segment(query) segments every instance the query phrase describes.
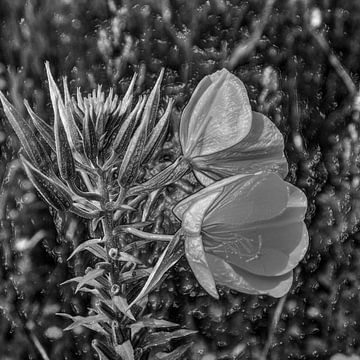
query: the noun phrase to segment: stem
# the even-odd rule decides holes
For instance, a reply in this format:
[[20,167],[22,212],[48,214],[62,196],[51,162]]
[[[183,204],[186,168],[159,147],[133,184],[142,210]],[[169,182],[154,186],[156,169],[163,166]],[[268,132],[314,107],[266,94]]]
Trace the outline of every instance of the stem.
[[141,193],[148,193],[160,188],[164,187],[179,180],[181,177],[191,170],[191,166],[189,161],[183,157],[179,157],[174,163],[167,167],[163,170],[147,181],[130,189],[127,196],[137,195]]
[[169,235],[157,234],[145,232],[141,230],[134,228],[133,228],[129,226],[122,229],[122,231],[126,232],[127,233],[132,234],[138,237],[149,240],[161,241],[168,242],[172,240],[174,236],[175,235]]

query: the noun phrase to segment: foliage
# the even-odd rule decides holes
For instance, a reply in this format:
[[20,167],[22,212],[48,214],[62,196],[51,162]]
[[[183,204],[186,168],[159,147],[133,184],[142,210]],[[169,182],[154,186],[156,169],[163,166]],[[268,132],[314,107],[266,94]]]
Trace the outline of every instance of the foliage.
[[[247,86],[253,108],[269,116],[286,136],[286,154],[290,164],[288,180],[301,188],[311,201],[307,216],[311,237],[311,247],[300,272],[296,274],[296,283],[286,301],[275,332],[268,338],[274,340],[270,350],[271,357],[310,358],[326,358],[338,352],[351,354],[359,351],[358,332],[358,217],[358,113],[346,86],[329,60],[333,52],[357,82],[359,70],[359,3],[352,1],[306,1],[276,2],[269,20],[257,45],[232,68]],[[179,118],[177,111],[181,109],[202,77],[222,67],[236,46],[251,38],[262,9],[259,1],[237,2],[138,1],[135,6],[125,1],[118,4],[91,6],[82,1],[29,1],[25,7],[22,1],[3,0],[1,46],[1,88],[9,90],[13,103],[21,110],[24,96],[36,105],[36,112],[47,121],[52,117],[45,108],[48,96],[44,91],[43,62],[50,59],[56,74],[69,74],[71,89],[79,85],[90,91],[96,82],[116,85],[116,93],[122,93],[129,81],[117,83],[125,75],[131,75],[134,69],[139,70],[138,92],[150,87],[162,66],[168,70],[163,91],[176,99],[170,133],[176,132]],[[84,315],[90,303],[88,294],[73,295],[71,289],[64,287],[60,290],[51,285],[67,280],[73,271],[79,277],[87,265],[93,265],[91,258],[83,251],[73,264],[65,260],[86,237],[83,222],[76,217],[63,219],[56,217],[61,243],[56,242],[50,216],[45,206],[36,198],[34,190],[25,179],[23,191],[19,189],[18,182],[25,175],[17,166],[16,177],[5,177],[6,187],[2,186],[3,203],[1,238],[1,255],[7,259],[1,269],[3,318],[0,327],[0,344],[6,343],[5,357],[20,360],[29,353],[34,358],[38,354],[19,319],[13,331],[9,331],[17,310],[26,315],[31,328],[47,351],[50,358],[89,358],[91,351],[86,347],[88,332],[84,330],[75,337],[69,332],[59,334],[50,324],[56,324],[58,330],[66,326],[65,319],[55,317],[54,312],[62,311]],[[227,293],[218,301],[210,300],[202,291],[184,264],[179,262],[174,272],[159,289],[149,294],[148,306],[157,317],[170,315],[174,321],[198,330],[199,334],[191,351],[191,358],[198,359],[201,353],[216,353],[217,358],[225,358],[236,351],[234,344],[245,345],[236,349],[248,358],[261,357],[277,302],[268,298]],[[9,128],[1,124],[1,174],[7,174],[8,164],[17,163],[15,154],[16,140]],[[319,31],[330,45],[332,52],[326,52],[319,47],[305,21],[308,9],[318,9],[320,14]],[[179,198],[194,191],[195,183],[187,181],[168,188],[163,196],[168,205],[174,205],[169,193],[180,192]],[[26,250],[14,252],[18,239],[28,241],[43,228],[49,235]],[[166,212],[155,221],[154,228],[173,233],[170,220],[172,215]],[[20,292],[17,303],[9,280],[15,276],[25,263],[29,271],[21,271],[15,287]],[[158,247],[153,245],[154,256],[147,260],[150,264],[159,253]],[[44,293],[44,278],[52,274]],[[12,312],[6,311],[9,304],[13,304]],[[168,148],[167,157],[174,149]],[[30,202],[23,203],[24,195]]]

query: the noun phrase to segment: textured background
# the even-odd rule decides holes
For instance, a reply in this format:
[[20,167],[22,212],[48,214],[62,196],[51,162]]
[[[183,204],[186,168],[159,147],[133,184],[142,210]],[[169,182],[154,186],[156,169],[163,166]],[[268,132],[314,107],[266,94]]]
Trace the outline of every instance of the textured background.
[[[105,1],[65,0],[0,0],[0,89],[6,92],[19,109],[23,109],[22,98],[27,98],[44,118],[52,121],[50,101],[45,82],[44,61],[49,60],[56,77],[67,75],[73,92],[77,85],[87,92],[100,82],[104,88],[113,86],[120,95],[133,71],[139,71],[138,93],[150,87],[162,67],[166,67],[163,94],[176,98],[177,109],[173,115],[173,130],[177,125],[180,111],[203,76],[225,66],[229,68],[245,82],[253,108],[268,115],[284,134],[290,170],[287,180],[301,188],[308,195],[309,207],[306,219],[311,237],[311,245],[306,257],[297,270],[293,289],[282,304],[272,298],[227,294],[218,303],[200,295],[193,279],[179,268],[174,281],[170,279],[160,291],[151,295],[149,305],[155,312],[168,310],[184,324],[200,330],[189,359],[201,359],[201,354],[208,354],[207,359],[219,358],[230,359],[234,346],[244,347],[243,359],[276,359],[328,359],[336,353],[355,354],[360,352],[360,296],[360,252],[358,226],[360,214],[359,191],[360,181],[358,165],[360,146],[358,134],[360,102],[357,92],[360,70],[360,2],[352,0],[286,0],[282,1],[168,0]],[[54,315],[58,311],[83,314],[89,304],[88,296],[73,295],[72,288],[57,286],[75,273],[81,273],[89,260],[85,255],[74,264],[65,260],[75,244],[82,241],[86,235],[86,228],[78,218],[57,218],[37,196],[17,161],[18,142],[1,115],[0,122],[0,257],[0,358],[5,360],[40,359],[34,346],[39,340],[51,359],[91,359],[90,333],[84,329],[75,334],[60,331],[68,322]],[[276,328],[270,326],[276,318],[276,309],[282,312]],[[59,232],[59,237],[53,224],[54,218]]]

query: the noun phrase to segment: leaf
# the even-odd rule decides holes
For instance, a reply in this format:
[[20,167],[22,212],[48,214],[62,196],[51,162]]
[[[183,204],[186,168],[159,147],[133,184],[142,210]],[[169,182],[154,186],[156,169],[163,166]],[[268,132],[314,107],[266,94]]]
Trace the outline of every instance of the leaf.
[[110,138],[107,142],[109,147],[110,146],[114,153],[118,155],[122,155],[127,147],[136,125],[140,117],[140,115],[145,104],[146,98],[144,97],[140,97],[136,105],[132,111],[125,119],[117,133],[115,130],[118,128],[115,128]]
[[82,277],[82,280],[80,280],[76,288],[75,293],[78,292],[81,287],[88,284],[92,280],[94,280],[99,277],[103,275],[105,271],[103,270],[105,269],[94,269],[92,270],[91,270]]
[[64,317],[69,319],[73,321],[74,322],[63,330],[66,331],[72,330],[80,326],[83,326],[95,331],[102,333],[104,333],[104,330],[100,327],[98,323],[101,321],[106,321],[107,319],[105,315],[101,314],[93,315],[85,317],[81,316],[72,316],[68,314],[64,313],[56,313],[56,315]]
[[38,170],[27,160],[21,155],[20,156],[23,164],[27,175],[35,187],[46,201],[47,201],[49,205],[59,211],[63,211],[68,210],[71,206],[73,202],[71,195],[61,183],[60,181],[56,182],[55,180],[51,179],[44,174]]
[[167,106],[166,110],[164,114],[156,125],[152,131],[144,149],[142,156],[142,162],[145,163],[149,161],[154,153],[157,147],[161,145],[165,139],[167,135],[167,130],[174,100],[170,99]]
[[93,340],[91,344],[92,344],[92,346],[95,350],[99,356],[100,360],[119,360],[119,358],[113,349],[109,347],[109,345],[104,343],[101,341],[97,340]]
[[6,98],[0,90],[0,100],[2,104],[5,114],[9,122],[15,133],[19,139],[21,144],[29,158],[40,170],[44,172],[48,172],[51,168],[51,162],[49,157],[45,150],[37,138],[29,125],[16,109]]
[[[60,284],[60,286],[65,285],[69,283],[75,282],[79,283],[83,278],[82,276],[78,276],[65,281]],[[88,281],[87,285],[89,286],[93,286],[95,288],[101,288],[104,286],[95,280],[90,280],[92,281]]]
[[164,68],[162,68],[158,78],[149,96],[144,112],[150,118],[146,121],[148,122],[147,135],[153,130],[155,123],[157,113],[160,99],[160,86],[163,78],[164,72]]
[[82,135],[83,133],[83,145],[85,154],[92,163],[95,164],[96,162],[97,157],[98,153],[98,142],[95,130],[94,125],[88,111],[88,108],[86,107],[85,115],[84,119],[83,130]]
[[105,250],[102,246],[95,244],[91,245],[85,250],[87,250],[97,257],[106,261],[108,259],[107,254]]
[[136,257],[132,255],[125,252],[119,252],[117,257],[116,260],[120,261],[136,263],[137,264],[142,264],[142,262]]
[[51,101],[55,114],[58,110],[63,125],[65,130],[70,147],[74,150],[79,148],[81,141],[80,134],[70,109],[69,104],[66,108],[62,99],[61,94],[52,76],[50,69],[49,63],[45,61],[45,66],[48,79]]
[[193,344],[193,342],[190,342],[190,343],[182,345],[178,347],[174,350],[168,353],[164,352],[158,352],[153,356],[155,357],[151,357],[151,360],[177,360],[182,358],[182,357],[186,352]]
[[132,320],[135,321],[135,317],[134,316],[129,308],[126,298],[122,296],[118,295],[112,297],[112,301],[118,310],[122,313],[128,317]]
[[134,134],[131,138],[125,153],[119,170],[119,174],[118,178],[120,185],[126,188],[136,179],[141,160],[142,152],[143,151],[146,139],[146,134],[148,123],[148,118],[144,114],[141,122]]
[[59,170],[61,178],[66,181],[74,180],[76,176],[74,159],[68,140],[68,138],[60,118],[59,112],[57,107],[54,107],[54,114],[55,115],[54,122],[54,126],[55,140],[57,160]]
[[123,343],[114,347],[117,354],[123,359],[129,360],[133,360],[135,359],[134,350],[130,340],[128,340]]
[[195,330],[180,329],[172,332],[159,332],[148,334],[145,339],[143,345],[142,343],[142,348],[145,350],[154,347],[162,345],[168,344],[168,342],[174,339],[182,338],[191,335],[195,334],[198,332]]
[[79,252],[83,251],[84,250],[90,245],[102,243],[104,242],[104,240],[100,238],[95,238],[97,239],[91,239],[86,241],[82,243],[78,246],[76,248],[68,258],[67,260],[70,260],[73,256]]
[[148,268],[150,269],[138,269],[130,271],[129,271],[119,274],[119,281],[121,282],[128,283],[140,280],[141,279],[148,276],[151,272],[152,268]]
[[52,127],[48,124],[35,113],[31,108],[27,100],[24,100],[24,104],[31,118],[34,125],[38,131],[40,136],[44,137],[43,138],[54,153],[56,153],[55,141],[54,134]]
[[161,319],[149,318],[144,318],[130,325],[131,330],[134,330],[134,328],[142,328],[146,327],[151,328],[165,328],[178,327],[181,325],[165,320]]
[[154,268],[141,291],[135,299],[131,304],[130,307],[138,302],[142,298],[146,295],[159,284],[164,275],[182,256],[184,252],[182,245],[180,241],[180,234],[181,233],[177,232],[166,248],[162,254],[159,258]]

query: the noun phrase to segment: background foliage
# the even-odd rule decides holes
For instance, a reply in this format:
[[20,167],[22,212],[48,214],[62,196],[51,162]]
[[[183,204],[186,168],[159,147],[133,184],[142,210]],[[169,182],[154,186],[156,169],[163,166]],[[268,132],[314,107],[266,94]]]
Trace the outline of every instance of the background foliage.
[[[171,131],[176,134],[180,111],[203,76],[226,66],[244,81],[254,108],[268,115],[286,137],[286,153],[290,166],[288,180],[306,192],[309,200],[307,219],[311,236],[311,247],[297,272],[293,288],[284,301],[232,293],[225,294],[220,301],[214,301],[203,295],[192,277],[180,266],[160,290],[150,295],[149,306],[160,316],[168,316],[200,331],[188,359],[231,359],[236,350],[243,349],[243,358],[255,358],[328,359],[335,353],[353,354],[360,352],[359,325],[360,253],[358,226],[360,215],[359,194],[359,96],[355,85],[360,81],[360,2],[349,0],[288,0],[284,1],[186,0],[89,1],[81,0],[0,0],[0,89],[7,92],[19,109],[23,109],[23,99],[27,97],[41,116],[52,122],[49,96],[45,82],[44,61],[49,59],[56,76],[67,75],[73,92],[77,85],[87,92],[100,82],[104,88],[112,86],[121,94],[127,79],[135,71],[139,71],[138,92],[148,89],[162,67],[166,68],[163,93],[176,99]],[[39,348],[44,350],[51,359],[91,359],[94,355],[90,348],[91,334],[84,328],[76,334],[61,331],[68,323],[54,314],[61,311],[83,314],[89,304],[89,297],[73,294],[71,286],[57,286],[73,275],[83,271],[90,259],[84,255],[74,263],[65,260],[75,246],[86,237],[86,228],[77,217],[56,217],[37,196],[17,160],[18,141],[1,116],[0,126],[1,161],[0,226],[0,344],[2,360],[40,359]]]

